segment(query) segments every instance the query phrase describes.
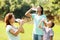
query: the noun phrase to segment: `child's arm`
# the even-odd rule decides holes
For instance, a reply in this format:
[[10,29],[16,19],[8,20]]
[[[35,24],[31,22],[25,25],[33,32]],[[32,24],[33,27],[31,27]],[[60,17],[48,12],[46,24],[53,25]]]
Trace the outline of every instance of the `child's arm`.
[[39,24],[39,28],[42,28],[42,23],[43,21],[45,28],[47,25],[47,20],[43,18],[40,22]]
[[47,20],[44,20],[43,22],[45,27],[47,27]]
[[53,36],[50,36],[50,40],[53,40]]
[[42,21],[40,21],[39,26],[39,28],[42,28],[42,23],[41,25]]
[[40,23],[39,28],[42,28],[42,25]]
[[53,40],[54,33],[52,29],[50,31],[50,40]]

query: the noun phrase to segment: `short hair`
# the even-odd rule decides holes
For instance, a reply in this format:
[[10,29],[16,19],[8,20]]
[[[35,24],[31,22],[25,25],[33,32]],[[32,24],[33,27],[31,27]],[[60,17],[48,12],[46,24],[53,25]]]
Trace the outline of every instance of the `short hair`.
[[52,24],[51,28],[53,28],[55,24],[54,23],[53,21]]
[[52,20],[53,19],[54,21],[54,16],[51,15],[47,15],[47,19]]

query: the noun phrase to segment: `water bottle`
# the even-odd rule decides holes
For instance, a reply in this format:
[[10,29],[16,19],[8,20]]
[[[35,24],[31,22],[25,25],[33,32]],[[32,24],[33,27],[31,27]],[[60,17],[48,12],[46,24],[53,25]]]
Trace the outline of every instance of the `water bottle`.
[[22,23],[24,21],[21,19],[15,19],[16,22],[18,22]]
[[32,10],[37,11],[37,8],[32,8]]

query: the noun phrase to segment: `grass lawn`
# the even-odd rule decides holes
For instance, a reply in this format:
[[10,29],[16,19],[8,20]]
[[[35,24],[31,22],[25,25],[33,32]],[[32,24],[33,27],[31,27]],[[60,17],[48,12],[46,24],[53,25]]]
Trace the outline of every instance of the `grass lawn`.
[[[26,33],[22,34],[20,32],[20,39],[23,40],[32,40],[32,36],[33,24],[31,23],[26,23],[23,25],[25,32]],[[6,35],[5,28],[5,23],[1,21],[0,22],[0,40],[8,40],[7,33]],[[53,29],[54,31],[54,40],[60,40],[60,25],[56,24],[58,25],[55,25]],[[18,24],[15,25],[18,26]]]

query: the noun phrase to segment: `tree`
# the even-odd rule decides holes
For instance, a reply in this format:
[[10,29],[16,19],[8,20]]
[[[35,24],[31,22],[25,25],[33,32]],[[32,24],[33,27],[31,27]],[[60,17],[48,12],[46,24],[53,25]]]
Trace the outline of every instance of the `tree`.
[[35,5],[37,1],[38,0],[31,0],[31,3]]
[[30,5],[28,3],[24,2],[21,6],[21,8],[17,8],[14,10],[14,14],[16,18],[23,18],[21,17],[25,16],[26,11],[30,9]]

